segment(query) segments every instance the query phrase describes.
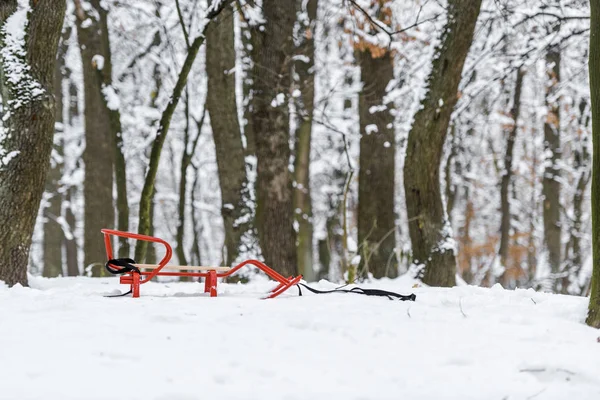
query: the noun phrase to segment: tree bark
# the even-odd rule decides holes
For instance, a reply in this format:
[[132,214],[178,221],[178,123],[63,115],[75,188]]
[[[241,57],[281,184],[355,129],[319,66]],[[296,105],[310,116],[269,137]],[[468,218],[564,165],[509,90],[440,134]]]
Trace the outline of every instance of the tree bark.
[[[190,47],[174,88],[169,102],[162,114],[156,138],[153,144],[151,153],[149,166],[140,198],[138,232],[139,234],[148,235],[150,230],[151,214],[151,207],[154,195],[154,189],[161,153],[170,127],[171,121],[182,95],[183,91],[187,84],[187,80],[192,67],[200,48],[204,42],[206,32],[212,23],[212,20],[218,16],[228,4],[228,1],[220,1],[222,2],[211,3],[208,12],[206,16],[207,22],[202,32],[193,42]],[[135,260],[143,263],[148,245],[147,241],[137,241],[135,249]]]
[[[185,118],[186,118],[184,135],[183,150],[180,169],[179,193],[178,212],[179,222],[178,223],[176,237],[176,254],[180,265],[189,265],[185,253],[184,243],[185,225],[185,213],[187,193],[187,170],[191,162],[193,151],[190,153],[188,150],[190,139],[190,126],[189,121],[190,117],[189,112],[189,91],[186,89],[185,108]],[[200,126],[197,134],[199,138],[200,133]]]
[[500,200],[501,206],[501,218],[499,255],[501,262],[505,269],[500,281],[506,286],[509,275],[507,272],[509,268],[507,264],[510,242],[511,215],[509,194],[510,185],[513,174],[512,168],[513,164],[513,152],[518,130],[518,122],[520,111],[521,97],[524,71],[519,67],[516,79],[512,108],[510,112],[510,117],[514,122],[508,133],[505,155],[504,156],[504,170],[501,180]]
[[590,41],[589,64],[592,117],[593,159],[592,192],[591,204],[592,208],[592,241],[593,269],[591,285],[591,294],[589,306],[589,311],[586,322],[589,325],[596,328],[600,328],[600,3],[596,1],[591,1]]
[[262,7],[266,23],[254,32],[257,44],[253,50],[253,78],[254,82],[252,124],[255,134],[257,162],[257,180],[256,189],[258,202],[256,220],[261,248],[266,263],[285,276],[295,275],[297,271],[296,242],[296,234],[293,227],[294,220],[293,207],[292,178],[289,168],[290,155],[289,136],[289,114],[288,103],[291,80],[290,72],[294,48],[293,43],[293,29],[296,17],[296,5],[294,0],[264,0]]
[[206,106],[209,113],[216,151],[216,156],[221,193],[221,212],[224,224],[226,256],[225,265],[233,265],[237,260],[240,253],[247,250],[242,237],[252,232],[252,211],[249,207],[248,179],[246,174],[245,155],[238,115],[235,87],[236,81],[234,72],[236,59],[234,40],[234,23],[233,16],[229,14],[222,14],[216,19],[214,24],[207,30],[206,69],[208,80],[208,92],[206,102]]
[[482,0],[450,0],[448,6],[448,21],[444,29],[440,43],[436,49],[432,68],[427,85],[429,89],[415,118],[408,140],[404,172],[404,181],[409,229],[413,254],[413,263],[424,267],[423,282],[433,286],[455,286],[456,261],[452,234],[442,200],[439,174],[443,151],[443,147],[452,113],[458,99],[458,89],[465,60],[470,48]]
[[561,57],[559,45],[553,45],[546,52],[546,72],[547,76],[546,99],[547,116],[544,127],[545,169],[542,184],[543,206],[544,241],[551,271],[554,276],[552,286],[555,290],[560,281],[554,277],[561,271],[561,246],[560,203],[560,172],[561,151],[560,128],[560,99],[558,95],[558,88],[560,81],[560,69]]
[[358,208],[358,241],[361,258],[359,272],[362,277],[366,277],[369,272],[376,278],[397,276],[397,261],[395,253],[395,214],[394,210],[395,178],[395,133],[393,127],[393,117],[384,102],[387,86],[394,76],[393,57],[389,51],[385,51],[383,55],[374,54],[369,50],[357,51],[363,87],[359,97],[359,109],[361,137],[360,142]]
[[[31,10],[28,14],[25,29],[27,33],[24,45],[15,44],[7,45],[7,35],[2,35],[0,42],[2,53],[3,98],[8,106],[3,117],[4,131],[0,136],[0,157],[0,253],[0,281],[4,281],[10,286],[17,284],[27,285],[27,267],[32,234],[49,167],[49,160],[53,142],[55,119],[54,76],[58,44],[64,19],[66,4],[65,0],[39,0],[30,4]],[[3,3],[0,7],[0,16],[2,25],[17,12],[27,12],[17,8],[17,1]],[[19,70],[21,76],[18,81],[5,79]]]
[[84,268],[95,266],[92,270],[92,276],[101,276],[105,270],[98,267],[106,258],[104,246],[100,232],[101,228],[114,228],[113,188],[114,138],[111,132],[111,119],[103,91],[102,70],[108,65],[102,35],[103,25],[102,16],[106,13],[100,5],[100,0],[93,0],[86,3],[90,8],[84,8],[81,0],[75,0],[75,15],[83,69],[85,107],[84,112],[86,145],[83,155],[85,167],[84,194],[85,209],[84,214]]
[[[55,161],[51,163],[50,170],[46,184],[46,192],[50,197],[48,201],[48,205],[44,211],[44,228],[43,251],[44,262],[43,277],[56,277],[62,275],[63,271],[62,248],[64,237],[63,230],[57,219],[62,215],[62,196],[59,192],[59,182],[62,176],[62,163]],[[63,137],[57,137],[59,133],[64,136],[65,129],[64,112],[64,97],[62,85],[65,74],[65,56],[68,49],[68,40],[71,33],[71,29],[65,29],[62,36],[57,56],[57,64],[54,75],[54,83],[56,107],[56,119],[55,149],[62,158],[64,153],[63,142]]]
[[[109,101],[107,93],[112,93],[116,100],[116,94],[112,85],[112,60],[108,27],[108,11],[100,7],[101,39],[102,48],[105,59],[105,67],[100,71],[100,77],[102,81],[104,103],[110,118],[110,132],[113,139],[114,165],[114,173],[117,197],[116,201],[117,217],[117,229],[125,232],[129,231],[129,210],[127,185],[126,166],[123,150],[123,144],[121,119],[119,103],[113,104]],[[130,256],[129,242],[127,238],[119,238],[119,257],[125,258]]]
[[315,46],[314,41],[318,4],[318,0],[309,0],[306,4],[306,11],[301,6],[299,12],[306,12],[308,20],[299,22],[306,25],[300,26],[301,42],[297,49],[297,53],[303,57],[298,58],[295,64],[295,71],[297,78],[297,86],[302,94],[295,101],[298,118],[298,127],[295,133],[295,155],[294,178],[295,182],[294,195],[294,208],[298,230],[297,235],[297,249],[298,269],[306,281],[315,281],[315,272],[313,268],[313,239],[312,202],[310,184],[310,168],[312,125],[314,106],[315,80]]

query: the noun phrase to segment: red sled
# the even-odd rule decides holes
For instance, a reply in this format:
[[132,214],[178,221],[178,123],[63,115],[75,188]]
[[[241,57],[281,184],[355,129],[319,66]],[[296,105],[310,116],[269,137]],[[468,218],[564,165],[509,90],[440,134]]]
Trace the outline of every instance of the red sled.
[[[228,267],[194,266],[181,266],[167,265],[172,256],[172,248],[166,241],[155,237],[109,229],[102,229],[108,261],[113,260],[113,251],[111,241],[111,235],[162,244],[166,250],[166,254],[158,264],[133,264],[139,271],[124,271],[119,283],[129,285],[133,298],[140,297],[140,286],[158,276],[195,277],[205,277],[205,284],[204,293],[210,293],[210,297],[216,297],[218,278],[226,278],[236,273],[242,268],[249,265],[255,266],[279,284],[269,292],[267,298],[275,298],[301,281],[302,275],[286,278],[274,270],[258,260],[246,260],[232,268]],[[109,263],[110,268],[114,270],[125,269],[120,266]]]

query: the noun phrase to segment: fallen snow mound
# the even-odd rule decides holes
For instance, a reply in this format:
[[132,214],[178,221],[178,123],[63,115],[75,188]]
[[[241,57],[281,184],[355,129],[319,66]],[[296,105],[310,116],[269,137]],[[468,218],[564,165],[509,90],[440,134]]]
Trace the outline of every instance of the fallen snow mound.
[[[531,290],[506,291],[499,287],[488,289],[464,286],[448,289],[411,287],[413,282],[405,277],[394,280],[381,280],[365,286],[418,295],[415,304],[353,294],[305,295],[299,298],[295,289],[272,301],[259,299],[274,283],[261,281],[245,285],[220,284],[218,298],[206,298],[199,283],[151,283],[143,286],[141,299],[102,297],[122,290],[116,278],[31,278],[31,288],[0,286],[0,399],[76,399],[181,400],[204,399],[344,399],[402,400],[435,399],[537,399],[600,399],[600,333],[584,325],[587,303],[585,298],[538,293]],[[332,283],[322,282],[312,286],[324,289],[333,287]]]

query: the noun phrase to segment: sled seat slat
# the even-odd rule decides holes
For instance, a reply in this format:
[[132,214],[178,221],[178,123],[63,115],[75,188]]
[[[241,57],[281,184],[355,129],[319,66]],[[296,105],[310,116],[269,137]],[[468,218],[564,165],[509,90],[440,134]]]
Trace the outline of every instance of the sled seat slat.
[[[208,266],[185,266],[167,265],[160,271],[167,270],[175,270],[182,271],[180,270],[191,271],[214,271],[225,272],[231,270],[231,267],[220,266],[216,267]],[[158,265],[154,264],[132,264],[141,269],[148,269],[152,270],[158,268]]]

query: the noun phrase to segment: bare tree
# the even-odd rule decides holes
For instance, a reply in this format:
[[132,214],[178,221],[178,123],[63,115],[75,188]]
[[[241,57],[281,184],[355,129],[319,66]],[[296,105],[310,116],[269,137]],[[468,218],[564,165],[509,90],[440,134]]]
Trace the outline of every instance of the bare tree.
[[560,111],[560,99],[558,91],[560,80],[560,70],[561,56],[559,44],[549,46],[546,55],[546,72],[547,76],[546,95],[546,102],[547,112],[544,129],[545,169],[542,181],[544,236],[544,241],[551,271],[554,277],[552,283],[554,289],[560,281],[555,278],[561,268],[561,250],[560,195],[561,189],[560,178],[561,170],[560,166],[561,158]]
[[586,321],[588,325],[596,328],[600,328],[600,80],[600,3],[596,1],[591,1],[591,19],[590,42],[589,60],[590,82],[592,115],[593,161],[592,190],[592,241],[593,263],[593,271],[591,287],[591,293],[588,316]]
[[436,286],[451,286],[455,285],[456,263],[452,234],[442,200],[440,182],[440,169],[443,153],[443,148],[453,110],[458,100],[458,87],[460,82],[464,64],[472,42],[475,28],[481,5],[481,0],[448,0],[448,21],[444,29],[440,43],[435,51],[433,66],[427,83],[428,91],[415,118],[408,140],[404,172],[404,183],[409,227],[414,263],[424,266],[423,283]]
[[[152,147],[149,165],[140,199],[139,214],[138,233],[148,235],[151,230],[151,216],[152,206],[155,190],[155,183],[162,151],[171,123],[173,116],[187,84],[188,77],[201,46],[205,43],[205,35],[212,22],[228,5],[230,1],[214,1],[209,4],[206,16],[207,23],[204,26],[200,35],[191,42],[188,48],[188,52],[171,95],[169,103],[163,112],[160,120],[157,135]],[[135,251],[135,259],[139,262],[143,262],[145,258],[148,246],[148,242],[144,241],[137,241]]]
[[[395,252],[395,214],[394,210],[395,178],[395,142],[393,125],[394,119],[384,100],[389,82],[394,78],[393,56],[390,50],[376,46],[365,46],[356,52],[361,71],[362,89],[359,95],[359,109],[361,138],[360,143],[358,207],[358,240],[361,258],[359,269],[361,275],[365,277],[369,271],[377,278],[386,276],[397,277],[397,262]],[[380,8],[379,18],[391,24],[391,12],[389,4]]]
[[313,261],[313,241],[312,202],[310,186],[310,171],[311,145],[314,105],[315,83],[315,51],[314,36],[316,32],[316,24],[318,5],[318,0],[310,0],[306,2],[298,2],[300,14],[306,12],[306,19],[299,20],[301,34],[299,40],[301,41],[297,48],[297,54],[302,57],[295,57],[294,69],[296,78],[295,86],[300,90],[300,95],[294,98],[294,102],[298,119],[298,123],[295,135],[295,154],[294,177],[295,182],[294,195],[294,208],[297,224],[297,248],[298,270],[308,282],[314,280]]
[[[88,267],[102,261],[105,257],[104,245],[99,234],[101,229],[114,227],[113,189],[114,139],[111,134],[110,113],[105,101],[101,75],[106,63],[106,50],[103,46],[102,38],[106,23],[106,12],[98,0],[89,1],[75,0],[75,11],[77,30],[83,69],[85,106],[84,110],[86,147],[83,156],[85,167],[84,196],[85,201],[84,222],[84,266]],[[93,276],[101,276],[103,268],[92,268]]]
[[[66,8],[66,0],[40,0],[29,3],[30,10],[19,7],[16,0],[0,3],[0,23],[3,27],[0,39],[3,111],[3,131],[0,135],[0,244],[0,279],[10,285],[18,284],[27,285],[27,267],[32,234],[49,167],[49,161],[52,148],[55,122],[54,78],[57,50]],[[24,32],[8,32],[5,28],[9,18],[26,22],[22,28]],[[21,33],[25,39],[24,43],[17,36]]]
[[294,220],[293,207],[292,176],[289,170],[290,154],[289,137],[289,93],[291,85],[291,63],[294,50],[293,39],[293,29],[296,18],[296,0],[264,0],[262,6],[266,23],[253,33],[257,44],[254,48],[253,55],[254,66],[253,71],[254,82],[252,124],[256,141],[257,169],[257,206],[256,221],[261,249],[267,264],[287,276],[297,274],[296,240],[296,234],[293,227]]
[[[59,191],[59,182],[62,176],[62,163],[58,160],[51,160],[50,170],[46,184],[46,195],[49,196],[48,205],[44,211],[44,223],[43,254],[44,260],[43,277],[55,277],[61,275],[63,266],[62,247],[64,240],[63,229],[58,220],[62,213],[62,195]],[[57,55],[57,64],[54,75],[54,83],[56,106],[56,125],[57,129],[54,148],[60,159],[64,153],[63,139],[65,130],[64,109],[63,79],[66,73],[65,58],[68,48],[68,43],[71,33],[71,28],[66,28],[63,32]]]
[[[511,111],[510,109],[510,117],[513,121],[513,125],[508,129],[508,133],[504,158],[504,170],[502,174],[500,195],[501,213],[500,244],[498,253],[501,261],[506,270],[510,267],[507,265],[510,242],[511,217],[509,193],[511,180],[513,173],[513,160],[514,146],[518,131],[518,122],[519,118],[524,72],[520,67],[516,73],[516,79]],[[509,275],[505,269],[502,279],[504,285],[506,285]]]
[[223,219],[225,233],[226,265],[232,265],[236,260],[240,252],[246,250],[242,237],[252,231],[253,214],[249,206],[249,192],[245,161],[245,150],[243,146],[236,101],[235,82],[235,67],[236,57],[234,41],[234,22],[232,13],[223,13],[207,31],[206,68],[208,79],[208,91],[206,104],[209,114],[215,144],[218,173],[221,191],[221,212]]
[[582,246],[582,238],[584,234],[583,228],[584,224],[584,211],[583,207],[587,187],[591,177],[591,155],[588,149],[589,141],[589,136],[587,132],[589,128],[590,118],[587,114],[589,102],[582,99],[579,105],[580,116],[578,120],[578,129],[581,136],[579,140],[574,143],[575,148],[573,152],[574,161],[573,166],[576,176],[575,192],[572,199],[573,209],[573,216],[569,231],[569,239],[566,246],[565,255],[565,266],[567,274],[563,277],[562,288],[562,293],[567,293],[569,283],[575,281],[583,266],[584,257]]

